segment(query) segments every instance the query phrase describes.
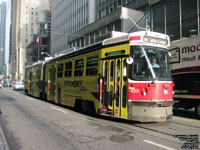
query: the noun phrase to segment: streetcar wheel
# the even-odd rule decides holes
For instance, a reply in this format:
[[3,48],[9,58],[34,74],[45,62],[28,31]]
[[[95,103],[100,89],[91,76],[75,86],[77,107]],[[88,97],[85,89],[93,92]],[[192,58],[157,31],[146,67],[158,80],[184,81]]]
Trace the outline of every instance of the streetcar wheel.
[[200,103],[197,103],[195,108],[195,112],[198,118],[200,118]]
[[24,93],[26,95],[28,95],[28,92],[25,88]]

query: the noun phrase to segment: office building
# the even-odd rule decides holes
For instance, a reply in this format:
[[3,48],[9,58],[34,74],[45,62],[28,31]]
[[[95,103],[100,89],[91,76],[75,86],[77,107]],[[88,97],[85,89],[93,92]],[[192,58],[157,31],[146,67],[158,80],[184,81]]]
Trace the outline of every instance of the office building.
[[[78,30],[95,21],[95,17],[96,1],[94,0],[53,0],[52,3],[51,12],[52,16],[51,21],[51,28],[52,26],[51,33],[51,53],[53,57],[56,53],[59,53],[67,49],[67,43],[68,35],[69,35]],[[73,35],[76,36],[78,35]]]
[[149,10],[148,0],[97,0],[97,9],[96,14],[97,19],[99,19],[110,14],[114,12],[118,9],[122,7],[126,7],[131,9],[143,11],[143,12]]
[[5,41],[6,33],[5,35],[6,31],[5,33],[6,25],[6,4],[8,4],[4,1],[1,1],[0,4],[0,75],[1,73],[5,74]]
[[10,47],[11,41],[10,37],[11,29],[11,0],[7,0],[6,3],[7,1],[6,16],[6,31],[5,46],[5,61],[6,71],[5,69],[6,76],[10,78],[10,59],[11,51]]
[[[11,62],[12,72],[12,76],[17,80],[23,80],[24,78],[24,74],[25,64],[27,63],[26,56],[26,47],[33,41],[35,37],[34,35],[38,34],[38,29],[40,28],[39,24],[40,22],[44,22],[45,18],[45,10],[50,10],[50,0],[12,0],[12,15],[11,13],[12,19],[11,18],[12,26],[12,43],[11,48],[12,52],[11,57],[12,55]],[[35,56],[33,57],[37,57],[39,56]]]
[[[34,63],[39,60],[44,60],[46,56],[47,57],[48,57],[47,54],[50,55],[50,47],[51,27],[51,14],[50,10],[46,10],[45,13],[45,18],[44,22],[39,23],[40,28],[38,30],[38,34],[33,36],[35,37],[34,39],[26,48],[26,58],[27,60],[26,65],[30,65]],[[41,52],[45,52],[46,54],[47,55],[42,55]],[[39,39],[38,42],[37,41],[36,43],[37,39]],[[34,57],[37,56],[39,57]]]
[[155,31],[165,33],[169,35],[172,41],[186,37],[189,37],[197,35],[200,33],[200,21],[199,23],[200,5],[199,0],[150,0],[151,12],[152,16],[151,18],[152,30]]

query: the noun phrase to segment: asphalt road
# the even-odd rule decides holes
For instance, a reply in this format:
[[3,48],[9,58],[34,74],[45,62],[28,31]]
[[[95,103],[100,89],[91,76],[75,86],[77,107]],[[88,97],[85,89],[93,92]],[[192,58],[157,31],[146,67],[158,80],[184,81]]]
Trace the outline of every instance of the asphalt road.
[[[65,107],[61,107],[29,96],[23,95],[23,92],[14,91],[10,88],[0,89],[0,106],[2,113],[0,116],[0,123],[2,127],[9,146],[10,150],[111,150],[147,150],[158,150],[165,149],[170,150],[179,149],[186,144],[197,143],[195,139],[199,140],[198,136],[200,135],[200,121],[192,118],[186,118],[182,116],[175,116],[174,119],[168,122],[158,123],[148,123],[142,124],[137,122],[121,120],[122,119],[113,119],[106,117],[99,117],[81,113]],[[180,137],[181,136],[191,140],[192,135],[195,135],[192,141],[187,141]]]

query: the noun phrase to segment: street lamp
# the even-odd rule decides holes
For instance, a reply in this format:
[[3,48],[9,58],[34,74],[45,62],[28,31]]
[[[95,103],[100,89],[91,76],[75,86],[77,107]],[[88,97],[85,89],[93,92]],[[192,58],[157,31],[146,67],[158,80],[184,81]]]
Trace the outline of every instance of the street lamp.
[[121,17],[121,19],[129,19],[133,22],[136,27],[142,30],[148,31],[147,30],[146,28],[143,28],[137,25],[136,23],[132,18],[127,15],[122,14]]
[[41,52],[41,55],[45,54],[49,57],[51,57],[50,54],[49,54],[45,52]]

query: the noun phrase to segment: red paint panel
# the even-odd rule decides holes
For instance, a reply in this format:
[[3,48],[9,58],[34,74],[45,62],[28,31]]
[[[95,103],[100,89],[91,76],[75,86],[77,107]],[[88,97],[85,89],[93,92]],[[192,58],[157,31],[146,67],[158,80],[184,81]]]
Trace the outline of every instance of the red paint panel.
[[129,38],[130,41],[139,40],[141,39],[141,36],[133,36]]
[[102,78],[100,81],[100,100],[102,97],[102,90],[103,84],[102,86],[103,82],[102,84]]
[[[153,83],[155,84],[147,83],[129,83],[128,95],[128,99],[131,100],[135,100],[140,101],[138,100],[145,101],[151,101],[168,100],[172,100],[173,98],[173,83]],[[142,89],[146,89],[147,91],[147,93],[144,97],[142,94]],[[166,89],[168,90],[168,94],[164,94],[164,90]]]

